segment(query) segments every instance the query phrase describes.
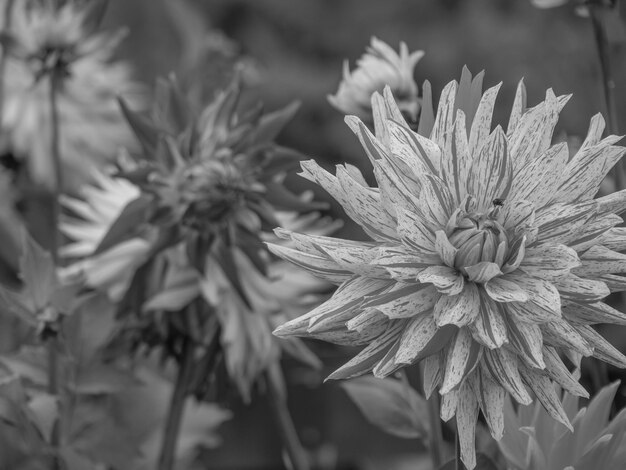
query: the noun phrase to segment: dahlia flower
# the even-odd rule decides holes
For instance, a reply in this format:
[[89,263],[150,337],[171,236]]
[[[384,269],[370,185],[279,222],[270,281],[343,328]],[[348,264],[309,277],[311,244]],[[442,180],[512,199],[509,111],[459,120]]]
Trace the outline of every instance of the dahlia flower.
[[515,412],[510,400],[505,400],[505,435],[499,443],[499,447],[507,462],[507,468],[514,470],[560,470],[564,469],[591,470],[599,469],[616,470],[626,468],[626,410],[621,410],[613,419],[609,420],[611,408],[620,382],[616,382],[606,386],[596,394],[587,406],[579,409],[578,398],[564,392],[562,401],[565,411],[572,423],[573,429],[571,433],[561,426],[554,423],[543,409],[539,405],[519,406]]
[[626,229],[614,227],[623,220],[615,214],[626,208],[626,190],[593,200],[604,176],[623,154],[625,148],[614,145],[621,137],[601,137],[605,125],[601,115],[594,115],[586,138],[579,151],[570,159],[566,143],[550,144],[559,113],[570,96],[557,96],[549,89],[543,102],[527,109],[524,85],[520,82],[506,131],[499,125],[492,129],[492,115],[499,84],[482,93],[482,74],[473,79],[466,68],[460,82],[452,81],[443,90],[435,118],[431,110],[423,109],[417,134],[404,121],[389,88],[372,96],[375,124],[375,135],[357,118],[349,115],[345,120],[360,139],[373,165],[378,187],[369,187],[359,170],[349,165],[338,165],[335,176],[321,168],[314,160],[302,162],[303,176],[319,184],[341,203],[347,214],[371,237],[371,241],[356,241],[277,230],[279,236],[293,241],[295,248],[271,245],[272,252],[339,286],[333,297],[307,314],[276,329],[276,335],[311,337],[339,344],[366,346],[361,352],[329,377],[333,379],[348,378],[371,372],[382,378],[407,365],[422,363],[426,395],[437,389],[442,396],[441,417],[446,421],[456,415],[463,461],[469,469],[475,466],[474,431],[480,409],[495,439],[503,435],[503,401],[507,392],[520,404],[530,404],[535,395],[553,418],[572,428],[552,385],[556,383],[577,396],[588,396],[562,361],[560,352],[577,364],[581,356],[593,356],[619,367],[626,367],[626,358],[590,327],[597,323],[626,324],[626,316],[601,301],[612,291],[626,290],[626,256],[617,252],[626,248]]
[[18,159],[25,159],[30,176],[35,182],[51,186],[53,173],[50,145],[52,128],[49,92],[51,75],[55,73],[57,82],[57,103],[60,131],[60,151],[68,184],[76,187],[89,178],[92,165],[100,167],[111,161],[119,147],[134,145],[134,139],[120,111],[117,98],[121,95],[131,99],[138,107],[143,89],[131,77],[131,70],[126,63],[112,61],[113,52],[124,35],[123,31],[115,33],[94,32],[88,23],[90,8],[88,3],[66,2],[58,8],[50,2],[25,1],[15,2],[9,31],[5,33],[5,43],[8,48],[4,78],[3,121],[1,126],[8,131],[10,149]]
[[[71,213],[60,228],[73,241],[62,250],[65,255],[80,258],[63,271],[68,278],[82,277],[88,287],[107,291],[113,300],[120,302],[121,313],[140,316],[137,322],[145,326],[142,339],[148,346],[174,344],[181,335],[190,337],[209,351],[218,324],[220,348],[224,351],[226,369],[244,398],[249,398],[251,387],[261,372],[278,359],[282,349],[311,365],[319,365],[318,359],[299,341],[276,341],[271,332],[280,323],[308,310],[330,286],[270,255],[262,241],[276,239],[271,229],[281,223],[326,235],[337,226],[313,210],[319,206],[305,196],[297,197],[281,186],[285,164],[298,161],[296,154],[273,143],[273,139],[294,112],[294,107],[263,116],[256,110],[245,115],[236,110],[241,86],[237,80],[204,109],[194,111],[174,81],[162,81],[158,86],[156,103],[151,119],[124,109],[144,148],[143,154],[124,164],[117,177],[99,174],[94,178],[98,183],[85,189],[82,200],[65,198],[64,205]],[[192,318],[197,323],[181,325],[181,318]],[[139,300],[139,306],[127,307],[130,298]],[[206,367],[197,372],[206,376],[209,372]],[[171,316],[167,312],[186,313]]]
[[372,38],[371,43],[366,52],[357,62],[357,68],[351,72],[348,63],[344,61],[343,78],[336,93],[328,96],[329,102],[337,109],[343,113],[355,115],[365,120],[371,120],[371,111],[370,98],[373,92],[382,90],[385,85],[389,85],[401,111],[413,120],[417,117],[420,107],[418,96],[418,88],[414,80],[413,75],[415,66],[424,55],[424,51],[417,51],[410,53],[406,44],[401,41],[399,54],[386,43],[376,38]]

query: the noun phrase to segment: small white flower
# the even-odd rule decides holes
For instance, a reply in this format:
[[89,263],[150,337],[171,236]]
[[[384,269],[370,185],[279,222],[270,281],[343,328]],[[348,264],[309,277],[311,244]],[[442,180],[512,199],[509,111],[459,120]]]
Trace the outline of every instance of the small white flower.
[[420,107],[418,95],[418,88],[414,80],[413,75],[415,66],[424,55],[424,51],[417,51],[410,53],[406,44],[401,41],[399,54],[387,44],[373,37],[366,53],[357,62],[357,68],[351,72],[347,61],[344,62],[343,79],[335,95],[329,95],[328,99],[333,106],[343,113],[355,115],[364,120],[371,120],[371,94],[377,91],[381,93],[384,86],[389,86],[396,100],[401,111],[412,119],[416,118]]

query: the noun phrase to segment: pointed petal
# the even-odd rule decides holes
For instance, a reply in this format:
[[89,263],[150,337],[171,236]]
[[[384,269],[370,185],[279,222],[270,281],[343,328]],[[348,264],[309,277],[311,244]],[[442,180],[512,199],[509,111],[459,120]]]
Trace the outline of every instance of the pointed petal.
[[418,274],[417,279],[422,283],[432,283],[441,293],[449,295],[456,295],[462,291],[464,284],[464,278],[456,269],[445,266],[431,266]]
[[531,276],[548,280],[554,279],[567,273],[573,268],[581,265],[577,253],[571,248],[561,244],[547,244],[529,248],[526,250],[524,258],[520,265],[520,269]]
[[470,155],[477,156],[481,150],[488,142],[488,137],[491,132],[491,124],[496,98],[502,83],[497,84],[497,85],[486,90],[482,97],[472,123],[469,135],[469,143]]
[[474,283],[466,283],[461,293],[454,295],[442,295],[434,306],[433,315],[436,325],[441,326],[449,324],[461,327],[473,322],[479,313],[480,309],[480,299],[478,289]]
[[527,405],[531,403],[532,399],[525,387],[518,368],[519,364],[517,358],[510,352],[504,349],[496,349],[498,350],[485,351],[483,357],[485,360],[483,362],[485,369],[495,381],[506,389],[518,403]]
[[543,373],[537,372],[522,366],[520,372],[525,382],[533,391],[545,409],[553,418],[561,423],[571,431],[574,430],[569,420],[555,391],[552,381]]
[[459,386],[468,375],[477,365],[481,355],[482,347],[474,341],[471,335],[465,327],[458,330],[458,331],[452,343],[448,348],[445,367],[443,383],[440,390],[440,394],[445,394]]
[[478,209],[486,210],[492,206],[494,199],[499,198],[503,199],[507,197],[511,182],[511,169],[506,137],[501,128],[497,127],[489,137],[487,141],[473,161],[470,170],[467,182],[467,193],[477,198]]
[[525,291],[525,290],[505,276],[500,277],[496,277],[488,281],[484,286],[486,292],[492,299],[498,302],[525,302],[529,300],[529,296]]
[[480,311],[473,324],[470,324],[469,328],[476,341],[491,349],[499,348],[508,341],[506,325],[499,306],[487,294],[480,292]]
[[448,345],[455,332],[455,327],[451,326],[437,327],[431,315],[425,314],[410,320],[403,332],[395,359],[397,363],[410,364],[415,362],[422,358],[436,353]]
[[457,429],[459,440],[461,460],[469,470],[476,468],[476,454],[475,435],[477,424],[479,408],[476,398],[470,387],[466,383],[459,392],[456,414]]

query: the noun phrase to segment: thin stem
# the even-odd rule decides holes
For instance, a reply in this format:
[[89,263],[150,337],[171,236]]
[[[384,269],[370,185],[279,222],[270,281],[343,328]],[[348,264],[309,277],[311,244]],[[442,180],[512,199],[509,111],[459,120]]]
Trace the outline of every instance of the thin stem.
[[[427,408],[430,432],[428,446],[434,469],[438,469],[445,461],[446,456],[445,451],[445,444],[443,436],[443,431],[440,416],[440,397],[436,389],[427,400],[428,406]],[[410,368],[409,371],[414,370],[418,373],[409,373],[414,383],[416,389],[422,388],[421,384],[423,375],[423,363],[420,363],[419,367]]]
[[162,443],[158,466],[158,470],[171,470],[174,468],[178,439],[182,422],[183,414],[189,387],[188,387],[193,374],[194,366],[194,346],[193,341],[189,338],[185,338],[175,386],[170,402]]
[[[50,147],[53,163],[55,178],[53,186],[53,198],[52,202],[53,206],[51,255],[55,265],[59,267],[59,253],[60,239],[59,232],[60,210],[60,197],[62,189],[62,174],[59,143],[59,122],[57,98],[57,77],[53,71],[49,76],[49,96],[51,127]],[[48,341],[48,393],[54,395],[58,395],[58,362],[57,339],[53,335]],[[59,431],[62,427],[59,420],[51,438],[51,444],[54,449],[58,449],[60,442],[60,438]],[[55,456],[52,467],[55,470],[59,468],[59,461]]]
[[[8,51],[6,47],[3,47],[2,54],[0,58],[0,128],[4,123],[4,104],[5,88],[6,60]],[[6,0],[5,7],[3,13],[3,18],[2,31],[8,32],[11,27],[11,20],[14,3],[14,0]]]
[[[603,93],[607,116],[607,122],[610,133],[615,135],[619,134],[618,124],[617,103],[615,95],[615,90],[616,84],[613,76],[610,49],[605,19],[606,10],[611,7],[593,3],[588,6],[599,59],[603,88]],[[625,162],[619,161],[613,169],[613,172],[617,188],[619,190],[626,188],[626,173]]]
[[455,434],[455,469],[458,470],[463,470],[464,467],[461,460],[460,445],[459,437],[458,433],[458,429],[456,429]]
[[287,407],[285,391],[284,379],[278,362],[273,362],[268,368],[265,374],[268,387],[268,394],[270,401],[272,410],[279,429],[284,446],[290,460],[293,470],[310,470],[310,465],[306,453],[300,442],[293,422]]
[[440,401],[438,391],[434,391],[428,401],[428,414],[430,429],[429,449],[433,466],[433,468],[438,469],[444,463],[445,455],[443,435],[440,417]]

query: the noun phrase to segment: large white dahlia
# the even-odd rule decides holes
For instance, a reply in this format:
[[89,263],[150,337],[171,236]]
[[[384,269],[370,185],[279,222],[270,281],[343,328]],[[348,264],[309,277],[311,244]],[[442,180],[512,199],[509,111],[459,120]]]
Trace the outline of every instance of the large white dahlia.
[[384,377],[402,367],[422,361],[426,395],[437,389],[442,396],[441,417],[446,421],[456,414],[463,462],[471,469],[475,466],[474,432],[480,409],[495,439],[503,434],[503,401],[508,392],[518,403],[529,404],[536,396],[553,418],[571,427],[552,385],[558,384],[574,395],[588,396],[561,359],[561,352],[576,365],[582,356],[593,356],[617,366],[626,367],[626,357],[604,340],[590,325],[601,323],[626,324],[626,316],[601,301],[612,291],[626,290],[626,256],[617,252],[626,248],[626,229],[614,227],[623,220],[615,214],[626,208],[626,190],[593,200],[603,178],[624,152],[616,136],[601,138],[605,123],[601,115],[594,116],[582,148],[570,159],[566,142],[550,145],[558,117],[569,96],[558,97],[548,89],[545,101],[527,109],[523,82],[519,84],[507,129],[492,127],[492,113],[500,84],[482,93],[482,74],[474,78],[465,69],[459,84],[455,80],[444,88],[436,114],[430,108],[431,96],[425,95],[417,134],[407,126],[389,90],[372,96],[375,136],[353,115],[345,120],[360,139],[373,165],[378,187],[369,187],[360,172],[352,165],[338,166],[334,176],[312,161],[302,162],[303,176],[319,184],[341,203],[347,213],[372,239],[365,242],[302,234],[279,229],[278,235],[292,240],[296,248],[273,245],[271,251],[340,286],[332,298],[306,315],[282,325],[275,334],[313,337],[338,344],[366,346],[362,351],[329,378],[349,378],[372,371],[375,376]]

